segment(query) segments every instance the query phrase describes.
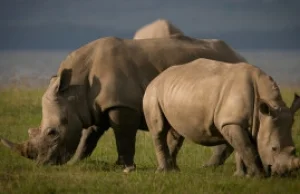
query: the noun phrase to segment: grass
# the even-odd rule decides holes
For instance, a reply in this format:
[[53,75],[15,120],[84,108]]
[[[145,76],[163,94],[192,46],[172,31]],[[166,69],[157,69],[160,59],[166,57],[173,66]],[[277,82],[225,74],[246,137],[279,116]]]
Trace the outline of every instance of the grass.
[[[211,153],[209,148],[186,141],[178,157],[178,162],[182,172],[162,174],[155,174],[156,164],[156,160],[151,138],[148,132],[138,132],[135,159],[138,168],[137,171],[130,174],[123,174],[120,168],[113,165],[116,159],[116,149],[113,134],[110,129],[99,142],[97,147],[91,157],[73,166],[38,166],[33,162],[25,158],[20,157],[0,144],[0,193],[85,193],[103,193],[107,194],[112,193],[153,193],[157,194],[162,193],[178,193],[182,194],[189,193],[260,193],[264,194],[271,193],[299,193],[300,189],[300,174],[292,178],[278,178],[274,177],[265,179],[250,178],[240,178],[232,176],[235,168],[232,156],[222,167],[214,168],[201,168],[202,164],[207,161]],[[41,118],[41,109],[40,102],[44,89],[25,89],[9,88],[0,91],[0,126],[1,124],[0,136],[6,137],[17,142],[22,141],[27,139],[27,128],[38,126]],[[298,151],[300,148],[300,110],[296,116],[293,130],[294,138]],[[282,93],[285,101],[290,105],[293,99],[293,93],[295,89],[287,89],[282,89]]]

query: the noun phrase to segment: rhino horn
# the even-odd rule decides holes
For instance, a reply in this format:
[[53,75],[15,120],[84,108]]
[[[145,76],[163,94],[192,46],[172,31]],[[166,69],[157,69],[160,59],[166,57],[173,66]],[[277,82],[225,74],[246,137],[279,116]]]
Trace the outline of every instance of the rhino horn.
[[1,143],[5,146],[18,153],[22,156],[27,157],[25,158],[29,158],[27,154],[28,142],[20,143],[22,144],[14,143],[6,139],[2,138],[0,138],[1,139]]

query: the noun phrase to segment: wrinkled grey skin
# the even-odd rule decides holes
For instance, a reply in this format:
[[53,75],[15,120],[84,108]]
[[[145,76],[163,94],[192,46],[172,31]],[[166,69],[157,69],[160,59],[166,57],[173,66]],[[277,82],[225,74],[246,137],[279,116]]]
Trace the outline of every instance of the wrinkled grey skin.
[[[24,143],[16,144],[4,139],[1,140],[3,144],[18,152],[25,157],[34,159],[41,164],[64,164],[74,155],[76,161],[89,155],[96,145],[97,141],[110,126],[114,130],[119,157],[126,164],[125,172],[133,170],[134,166],[135,140],[137,129],[147,129],[144,119],[142,108],[142,99],[146,88],[150,81],[160,73],[174,64],[183,64],[198,58],[204,57],[233,63],[237,63],[243,60],[235,51],[222,41],[218,40],[198,40],[182,36],[171,38],[136,40],[127,40],[111,37],[98,39],[72,52],[61,64],[56,76],[51,79],[49,86],[42,98],[42,119],[40,129],[29,131],[30,139]],[[169,140],[171,153],[176,154],[177,146],[181,141],[171,134]],[[86,141],[94,142],[87,146]]]
[[[148,126],[153,138],[158,164],[158,171],[166,171],[178,168],[176,164],[176,157],[169,154],[167,143],[167,134],[171,126],[180,135],[182,139],[187,138],[198,144],[206,146],[213,146],[226,143],[233,147],[241,161],[237,165],[237,175],[258,176],[269,175],[270,168],[272,173],[282,175],[300,167],[300,159],[295,156],[295,148],[291,133],[291,129],[293,122],[293,115],[282,99],[279,88],[272,78],[256,67],[245,63],[241,63],[237,65],[205,59],[198,59],[184,65],[170,67],[155,78],[147,87],[143,100],[144,115]],[[239,164],[243,164],[244,168],[240,169]]]

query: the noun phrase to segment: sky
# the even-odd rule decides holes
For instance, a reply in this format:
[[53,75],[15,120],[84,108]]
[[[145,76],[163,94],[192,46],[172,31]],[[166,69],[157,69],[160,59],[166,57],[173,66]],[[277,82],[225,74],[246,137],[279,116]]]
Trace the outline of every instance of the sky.
[[147,0],[76,0],[0,0],[0,49],[74,49],[95,39],[105,36],[116,36],[122,38],[132,38],[136,30],[148,23],[160,18],[168,19],[187,35],[199,38],[221,38],[236,48],[247,49],[300,49],[300,0],[294,0],[174,0]]

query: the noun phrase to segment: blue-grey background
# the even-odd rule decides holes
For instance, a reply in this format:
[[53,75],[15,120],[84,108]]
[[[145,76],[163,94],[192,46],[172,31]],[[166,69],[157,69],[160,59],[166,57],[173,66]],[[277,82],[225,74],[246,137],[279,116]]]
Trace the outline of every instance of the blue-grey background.
[[35,83],[43,83],[39,80],[47,79],[50,75],[55,74],[61,60],[65,58],[68,53],[88,42],[103,36],[115,36],[130,39],[138,28],[159,18],[164,18],[169,20],[183,31],[187,35],[199,38],[218,38],[224,40],[248,59],[251,63],[260,67],[275,78],[277,82],[285,84],[300,84],[300,0],[294,0],[177,0],[107,0],[0,0],[0,82],[3,84],[23,78],[35,78]]

